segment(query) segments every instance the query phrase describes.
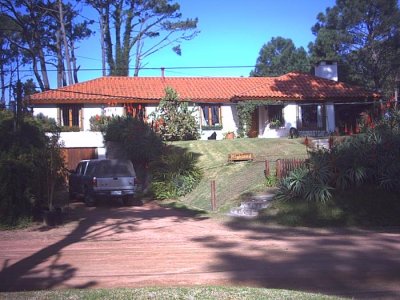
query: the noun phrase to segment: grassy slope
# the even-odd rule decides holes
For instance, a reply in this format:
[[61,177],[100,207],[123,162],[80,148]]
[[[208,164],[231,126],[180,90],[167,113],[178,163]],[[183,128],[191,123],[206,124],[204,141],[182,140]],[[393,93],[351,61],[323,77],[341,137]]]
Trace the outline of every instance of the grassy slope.
[[[241,139],[214,141],[215,140],[200,141],[174,142],[172,145],[185,148],[199,155],[198,165],[203,171],[204,175],[203,179],[197,188],[191,193],[180,199],[184,204],[206,210],[211,210],[210,197],[210,180],[216,180],[216,194],[219,211],[225,211],[235,205],[244,193],[260,190],[265,190],[265,179],[264,174],[265,164],[265,160],[274,161],[279,158],[306,157],[306,148],[302,143],[304,139],[287,139]],[[255,155],[255,162],[246,162],[228,163],[228,154],[236,152],[249,152]]]

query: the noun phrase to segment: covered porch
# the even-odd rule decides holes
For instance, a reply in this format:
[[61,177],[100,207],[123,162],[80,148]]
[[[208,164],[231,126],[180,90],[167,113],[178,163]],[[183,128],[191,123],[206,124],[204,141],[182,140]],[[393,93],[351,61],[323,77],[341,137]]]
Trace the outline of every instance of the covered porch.
[[289,135],[290,128],[296,128],[300,135],[305,136],[323,136],[335,132],[336,127],[335,116],[335,105],[332,103],[317,103],[307,103],[271,104],[258,106],[253,116],[253,126],[258,126],[258,137],[263,138],[271,138],[288,137]]

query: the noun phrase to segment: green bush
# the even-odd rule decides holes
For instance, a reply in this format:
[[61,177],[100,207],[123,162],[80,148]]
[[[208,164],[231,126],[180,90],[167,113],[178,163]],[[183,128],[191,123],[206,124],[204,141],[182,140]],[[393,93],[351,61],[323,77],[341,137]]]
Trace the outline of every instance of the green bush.
[[115,117],[110,120],[104,134],[104,138],[107,143],[109,141],[119,143],[126,153],[128,157],[132,160],[133,164],[146,164],[158,158],[161,154],[163,143],[158,135],[151,129],[149,125],[138,119],[128,116],[124,117]]
[[198,130],[199,126],[194,116],[195,110],[189,107],[189,103],[186,101],[181,101],[177,93],[174,89],[167,87],[165,90],[165,97],[160,102],[153,116],[156,120],[156,130],[161,136],[163,140],[168,141],[195,140],[200,137]]
[[365,133],[354,136],[333,147],[332,151],[324,150],[310,152],[307,167],[295,170],[280,182],[277,198],[283,200],[300,199],[317,202],[325,202],[332,199],[334,191],[339,191],[353,189],[366,185],[389,192],[400,192],[400,120],[398,111],[392,111],[377,123],[375,127],[367,129]]
[[106,131],[108,124],[113,118],[109,116],[101,115],[95,115],[97,116],[93,116],[89,119],[90,125],[90,130],[93,131],[103,132],[104,133]]
[[[17,127],[12,115],[2,114],[0,117],[0,218],[2,223],[8,225],[15,225],[21,220],[25,220],[32,216],[33,207],[40,207],[44,205],[51,206],[52,201],[52,197],[56,184],[61,182],[57,180],[62,178],[63,161],[58,143],[57,127],[54,127],[55,123],[47,119],[26,117],[17,124]],[[50,131],[54,128],[53,135],[46,136],[45,131]]]
[[151,186],[151,191],[157,199],[171,199],[186,195],[194,189],[200,181],[202,176],[201,170],[196,166],[197,158],[195,154],[191,152],[187,152],[185,149],[171,146],[164,148],[164,152],[160,159],[151,164],[152,181]]
[[118,144],[123,152],[125,157],[131,160],[135,168],[138,179],[142,182],[145,189],[147,188],[149,174],[148,173],[148,165],[153,161],[158,159],[162,152],[163,143],[160,137],[153,131],[149,125],[138,119],[130,116],[124,117],[114,117],[110,119],[104,133],[104,140],[107,142],[114,142]]
[[34,177],[33,168],[25,161],[20,160],[8,157],[4,155],[4,156],[0,158],[0,210],[1,222],[4,224],[13,225],[17,224],[19,220],[31,216],[32,208],[33,204],[32,177]]

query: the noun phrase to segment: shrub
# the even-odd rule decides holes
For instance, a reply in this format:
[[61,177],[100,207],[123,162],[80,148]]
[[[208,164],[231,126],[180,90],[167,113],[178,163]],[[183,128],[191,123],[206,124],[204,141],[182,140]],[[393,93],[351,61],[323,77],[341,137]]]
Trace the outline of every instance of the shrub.
[[144,188],[146,188],[148,176],[148,164],[157,159],[162,154],[163,143],[160,137],[153,131],[149,125],[138,119],[130,116],[124,117],[115,117],[111,118],[104,133],[104,140],[107,142],[114,142],[118,144],[123,152],[123,156],[131,160],[135,168],[138,177],[141,182],[144,183]]
[[33,169],[31,165],[25,161],[3,155],[0,159],[0,211],[1,221],[3,224],[16,225],[19,220],[30,216],[32,209],[34,196],[32,192],[32,185]]
[[157,199],[177,198],[185,195],[193,190],[201,180],[202,174],[200,169],[196,166],[197,158],[195,154],[178,147],[169,146],[164,149],[164,152],[160,159],[151,164],[152,179],[151,190]]
[[157,109],[153,116],[157,120],[156,125],[156,129],[164,141],[197,140],[200,136],[198,130],[199,126],[194,115],[195,110],[189,108],[189,102],[181,101],[176,91],[171,88],[167,87],[165,91],[165,97],[161,100]]
[[26,117],[15,127],[14,121],[12,116],[6,117],[3,115],[0,119],[0,217],[2,222],[11,225],[16,225],[21,219],[25,219],[31,217],[33,206],[41,206],[44,204],[51,204],[54,190],[56,184],[61,177],[61,171],[63,168],[63,160],[58,145],[58,138],[56,130],[52,136],[46,136],[44,130],[57,129],[54,122],[47,119],[35,119],[30,117]]
[[149,125],[138,119],[127,116],[125,117],[115,117],[110,120],[104,134],[105,141],[117,142],[121,145],[129,158],[135,164],[146,164],[160,156],[162,150],[163,144],[159,136],[151,129]]
[[311,202],[322,202],[324,203],[328,201],[333,197],[331,192],[332,188],[330,185],[322,179],[326,176],[324,175],[319,176],[315,174],[316,169],[312,170],[305,168],[299,168],[294,170],[285,178],[281,180],[278,186],[278,190],[276,196],[277,199],[284,200],[289,200],[304,199]]
[[113,118],[108,116],[102,115],[94,115],[96,116],[92,116],[89,120],[90,124],[90,130],[92,131],[105,132],[109,123],[112,119]]
[[344,190],[353,189],[364,185],[368,185],[390,192],[400,192],[400,113],[396,111],[391,111],[372,128],[368,128],[365,133],[354,136],[333,147],[331,151],[323,150],[311,152],[307,168],[295,170],[279,184],[278,198],[286,200],[301,199],[324,202],[332,198],[332,192],[336,190]]

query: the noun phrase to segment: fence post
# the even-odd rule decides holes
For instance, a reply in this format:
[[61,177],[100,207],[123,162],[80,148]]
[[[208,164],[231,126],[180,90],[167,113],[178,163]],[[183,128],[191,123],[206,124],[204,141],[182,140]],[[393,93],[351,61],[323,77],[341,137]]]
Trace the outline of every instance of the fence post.
[[265,160],[265,169],[264,171],[265,177],[269,177],[270,175],[270,162],[267,160]]
[[281,160],[279,159],[277,160],[276,161],[276,165],[275,163],[276,169],[276,177],[279,179],[283,178],[280,176],[282,175],[281,172]]
[[216,209],[217,204],[216,201],[216,189],[215,180],[212,180],[211,183],[211,203],[212,211],[215,211]]

